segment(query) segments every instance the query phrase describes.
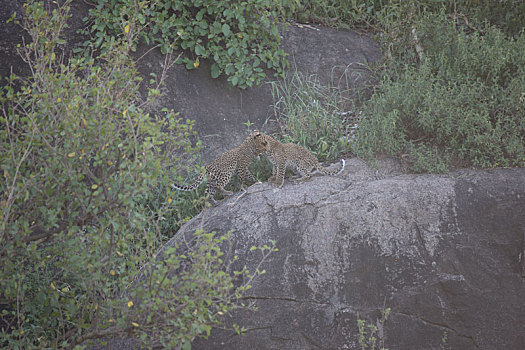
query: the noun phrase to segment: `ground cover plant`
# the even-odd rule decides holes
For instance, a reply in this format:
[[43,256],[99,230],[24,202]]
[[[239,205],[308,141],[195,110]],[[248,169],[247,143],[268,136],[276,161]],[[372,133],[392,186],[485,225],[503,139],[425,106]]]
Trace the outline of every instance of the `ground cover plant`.
[[349,148],[350,141],[349,134],[351,130],[343,121],[344,107],[348,102],[341,90],[331,86],[323,86],[316,76],[303,74],[294,69],[281,81],[271,83],[271,90],[274,101],[274,110],[276,118],[280,126],[280,135],[275,136],[282,142],[291,142],[299,144],[313,152],[319,160],[334,159]]

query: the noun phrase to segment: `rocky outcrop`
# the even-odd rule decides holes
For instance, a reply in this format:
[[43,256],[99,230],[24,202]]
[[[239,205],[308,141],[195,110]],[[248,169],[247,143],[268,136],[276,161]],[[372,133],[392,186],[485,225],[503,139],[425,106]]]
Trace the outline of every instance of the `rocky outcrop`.
[[382,330],[386,348],[392,349],[525,349],[525,282],[520,265],[523,254],[525,231],[525,169],[503,169],[487,171],[462,170],[446,175],[405,175],[394,161],[382,162],[376,171],[357,159],[350,159],[344,172],[338,177],[316,176],[309,182],[297,185],[287,181],[281,190],[266,183],[252,186],[242,198],[231,197],[216,207],[207,210],[186,224],[167,245],[173,245],[184,235],[191,235],[197,228],[224,233],[232,229],[235,251],[242,263],[253,269],[249,248],[275,239],[279,249],[264,267],[267,273],[255,283],[249,294],[259,308],[256,312],[239,311],[226,320],[248,327],[245,337],[224,331],[214,331],[209,340],[196,340],[194,349],[359,349],[357,318],[375,323],[383,309],[392,308],[391,313]]

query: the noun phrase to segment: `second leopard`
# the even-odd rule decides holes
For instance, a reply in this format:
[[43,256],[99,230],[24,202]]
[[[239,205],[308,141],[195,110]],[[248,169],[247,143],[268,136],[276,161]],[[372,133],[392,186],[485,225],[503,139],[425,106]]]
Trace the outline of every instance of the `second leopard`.
[[345,160],[341,158],[341,168],[335,171],[331,171],[325,168],[319,163],[314,155],[302,146],[291,143],[284,144],[267,135],[261,133],[254,141],[257,154],[265,153],[270,161],[273,165],[272,176],[269,180],[279,187],[283,187],[285,172],[287,167],[297,171],[301,177],[295,182],[302,182],[308,180],[316,170],[328,175],[336,175],[343,171],[345,164]]

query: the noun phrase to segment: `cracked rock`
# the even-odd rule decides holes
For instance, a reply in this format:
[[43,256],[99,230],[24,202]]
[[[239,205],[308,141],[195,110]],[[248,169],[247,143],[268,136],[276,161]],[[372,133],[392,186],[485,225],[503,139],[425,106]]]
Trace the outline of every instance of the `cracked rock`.
[[359,349],[357,318],[376,325],[383,309],[391,308],[392,312],[382,328],[385,347],[391,349],[525,349],[525,281],[522,275],[520,255],[523,250],[525,230],[525,169],[461,170],[445,175],[414,175],[383,169],[380,177],[359,159],[349,159],[346,170],[338,177],[315,176],[308,182],[297,185],[287,181],[281,190],[267,183],[251,186],[246,195],[232,205],[226,205],[235,201],[236,195],[195,218],[182,228],[170,244],[174,244],[183,235],[189,235],[197,228],[224,233],[232,229],[235,251],[242,264],[253,270],[254,260],[248,248],[275,240],[279,249],[264,266],[267,272],[249,291],[258,308],[257,312],[239,311],[226,320],[251,329],[244,337],[225,331],[214,331],[208,340],[200,339],[194,342],[193,349]]
[[[262,267],[267,271],[249,289],[247,299],[258,307],[256,312],[240,309],[224,319],[227,325],[238,324],[248,329],[243,337],[226,330],[213,330],[209,339],[195,339],[191,349],[263,350],[268,349],[304,350],[315,349],[360,349],[357,319],[378,327],[378,342],[389,350],[496,349],[525,349],[525,280],[522,276],[522,256],[525,233],[525,169],[461,170],[445,175],[421,175],[405,174],[387,162],[379,162],[379,174],[358,159],[349,159],[344,172],[337,177],[317,176],[302,184],[286,183],[280,190],[267,183],[253,185],[241,199],[236,194],[202,213],[183,226],[166,246],[174,246],[180,239],[188,239],[197,228],[222,234],[232,230],[233,254],[238,255],[237,269],[245,265],[253,272],[258,261],[249,247],[276,241],[278,249]],[[108,350],[137,348],[131,339],[115,339],[108,342]],[[389,318],[381,325],[381,311],[391,307]]]

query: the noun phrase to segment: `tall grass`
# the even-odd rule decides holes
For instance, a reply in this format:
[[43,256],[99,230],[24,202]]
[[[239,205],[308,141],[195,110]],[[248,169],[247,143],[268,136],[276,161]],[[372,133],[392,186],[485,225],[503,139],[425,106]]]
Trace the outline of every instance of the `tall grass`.
[[320,160],[335,159],[342,153],[348,151],[351,144],[350,129],[344,121],[345,112],[344,106],[348,105],[349,100],[344,91],[332,86],[323,86],[316,75],[307,75],[294,70],[282,81],[271,83],[271,89],[274,102],[274,112],[281,129],[281,135],[277,137],[283,142],[292,142],[302,145],[314,153]]

